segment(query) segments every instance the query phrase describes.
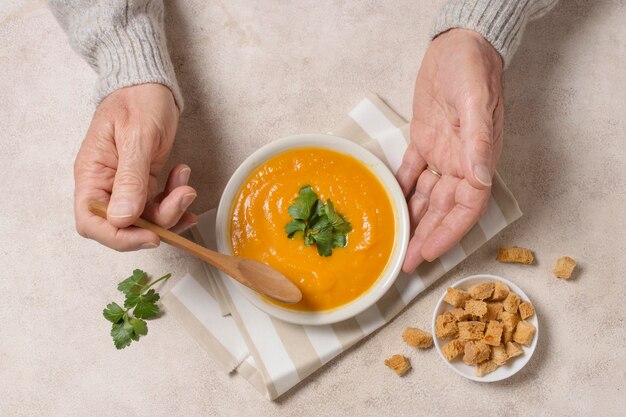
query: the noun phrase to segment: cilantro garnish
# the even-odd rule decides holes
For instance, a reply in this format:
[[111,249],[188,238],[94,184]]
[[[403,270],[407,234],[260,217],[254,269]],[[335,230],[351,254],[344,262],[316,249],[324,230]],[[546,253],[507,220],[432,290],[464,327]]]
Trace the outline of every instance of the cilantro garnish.
[[125,295],[124,308],[114,302],[110,303],[103,311],[103,316],[112,323],[111,335],[113,339],[114,344],[117,349],[122,349],[129,345],[134,341],[138,341],[140,337],[146,335],[148,331],[146,320],[158,317],[159,313],[159,308],[156,302],[160,299],[160,295],[153,289],[149,288],[157,283],[171,277],[171,274],[167,274],[153,282],[148,284],[149,280],[147,275],[143,270],[135,269],[131,276],[119,283],[118,290]]
[[341,248],[347,245],[347,235],[352,229],[351,225],[341,214],[336,212],[332,201],[328,199],[325,204],[320,200],[309,184],[300,189],[299,194],[295,199],[295,203],[288,208],[288,213],[293,220],[284,227],[288,238],[293,238],[298,232],[302,232],[305,246],[311,246],[315,243],[319,256],[331,256],[333,248]]

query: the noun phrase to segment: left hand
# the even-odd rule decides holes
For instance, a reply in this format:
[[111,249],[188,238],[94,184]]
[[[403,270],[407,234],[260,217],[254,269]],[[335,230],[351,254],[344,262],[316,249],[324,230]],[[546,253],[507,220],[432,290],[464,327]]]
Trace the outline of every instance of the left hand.
[[[458,243],[485,211],[489,200],[492,180],[502,147],[503,131],[502,60],[498,52],[478,32],[462,29],[453,29],[435,38],[427,50],[416,80],[411,127],[411,141],[396,176],[408,201],[413,236],[410,241],[403,268],[404,272],[412,272],[424,260],[433,261]],[[427,166],[441,173],[441,178],[429,171]]]

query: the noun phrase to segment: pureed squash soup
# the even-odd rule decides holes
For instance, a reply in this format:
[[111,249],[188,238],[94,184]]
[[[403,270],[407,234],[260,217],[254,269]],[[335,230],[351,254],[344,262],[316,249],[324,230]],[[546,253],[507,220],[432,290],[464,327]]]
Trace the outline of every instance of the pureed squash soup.
[[[282,273],[298,286],[304,296],[298,304],[286,304],[267,299],[273,303],[289,309],[304,311],[318,311],[331,310],[352,301],[369,290],[385,269],[392,253],[395,235],[395,221],[393,208],[388,194],[382,184],[366,166],[353,157],[326,149],[309,147],[289,150],[270,159],[252,172],[240,189],[235,199],[230,228],[232,250],[235,255],[264,262]],[[352,231],[348,232],[345,247],[333,248],[331,256],[320,256],[315,244],[305,246],[302,232],[296,232],[292,239],[287,236],[285,225],[294,220],[287,211],[302,188],[309,185],[324,204],[330,198],[337,213],[341,214],[352,226]]]

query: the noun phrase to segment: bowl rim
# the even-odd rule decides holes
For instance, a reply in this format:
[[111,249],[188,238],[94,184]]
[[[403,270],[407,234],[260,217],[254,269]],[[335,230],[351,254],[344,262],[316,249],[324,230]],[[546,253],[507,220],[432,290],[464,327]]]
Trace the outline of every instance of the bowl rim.
[[[441,359],[446,365],[456,373],[466,378],[479,382],[497,382],[508,378],[514,375],[526,366],[535,352],[539,337],[539,321],[536,308],[533,316],[528,319],[535,327],[535,335],[530,347],[519,345],[524,351],[522,357],[516,358],[518,366],[509,369],[508,372],[496,374],[495,372],[490,373],[482,377],[476,376],[474,373],[468,374],[462,372],[454,365],[460,362],[450,363],[444,356],[441,350],[440,341],[438,337],[434,334],[436,318],[440,313],[441,307],[444,302],[443,300],[449,287],[458,288],[469,281],[481,279],[485,282],[497,280],[505,284],[513,291],[520,296],[521,301],[531,301],[526,294],[518,285],[507,279],[496,275],[488,274],[475,274],[456,281],[451,285],[447,286],[437,303],[434,310],[432,320],[433,338],[436,349]],[[461,362],[464,367],[474,369],[474,367]]]
[[304,312],[282,308],[265,300],[255,292],[233,280],[233,284],[251,303],[262,311],[280,320],[301,325],[323,325],[335,323],[354,317],[376,303],[390,288],[398,277],[408,245],[410,229],[407,204],[401,189],[393,173],[378,157],[360,145],[350,140],[334,135],[313,133],[287,136],[269,143],[258,149],[245,159],[230,178],[221,196],[216,216],[216,240],[218,251],[222,253],[233,254],[228,235],[230,224],[229,219],[235,197],[243,183],[253,170],[269,159],[284,152],[298,148],[317,147],[349,155],[363,163],[381,183],[387,192],[394,211],[396,236],[390,260],[378,280],[365,292],[355,300],[331,310],[319,312]]

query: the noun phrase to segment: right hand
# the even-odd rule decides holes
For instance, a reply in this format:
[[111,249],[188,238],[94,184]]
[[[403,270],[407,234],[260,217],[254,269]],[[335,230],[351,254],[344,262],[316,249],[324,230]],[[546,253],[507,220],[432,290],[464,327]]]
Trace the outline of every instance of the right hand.
[[[95,111],[90,127],[75,160],[74,170],[75,184],[75,200],[74,205],[76,228],[81,236],[92,239],[119,251],[127,251],[159,247],[160,239],[154,232],[130,226],[140,215],[161,226],[179,233],[197,223],[197,217],[186,210],[198,195],[193,188],[187,185],[191,169],[186,165],[180,164],[171,169],[164,191],[157,194],[157,177],[163,168],[171,150],[178,122],[179,112],[169,88],[159,84],[144,84],[117,90],[105,98]],[[91,199],[109,203],[106,220],[89,212],[88,203]]]

